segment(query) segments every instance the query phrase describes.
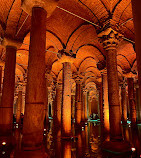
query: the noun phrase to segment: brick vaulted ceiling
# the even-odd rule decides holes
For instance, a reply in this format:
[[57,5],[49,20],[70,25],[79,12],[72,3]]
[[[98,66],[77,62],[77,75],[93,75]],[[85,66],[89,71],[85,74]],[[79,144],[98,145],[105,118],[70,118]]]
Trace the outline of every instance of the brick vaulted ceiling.
[[[131,5],[131,0],[60,0],[57,7],[51,16],[47,18],[46,25],[46,65],[47,69],[51,69],[51,74],[55,77],[61,79],[62,69],[62,65],[59,63],[57,55],[58,51],[64,48],[67,51],[71,51],[76,54],[76,58],[72,66],[72,72],[75,72],[79,70],[79,73],[83,73],[85,76],[85,80],[87,83],[92,81],[96,83],[100,82],[101,74],[96,65],[100,61],[105,60],[105,53],[101,45],[98,40],[97,34],[101,31],[104,26],[106,21],[110,20],[111,27],[115,30],[119,32],[124,36],[124,40],[120,44],[117,50],[117,57],[119,76],[131,72],[136,73],[136,55],[134,51],[134,30]],[[9,37],[23,42],[22,46],[18,49],[17,54],[16,78],[22,81],[24,76],[27,69],[30,38],[30,26],[31,16],[22,10],[21,5],[21,0],[0,0],[0,35],[1,39],[8,36]],[[1,65],[4,66],[5,54],[5,48],[0,45],[0,49]],[[77,15],[87,20],[83,20],[75,16]],[[69,13],[65,11],[66,9]],[[71,13],[76,14],[73,15]],[[89,22],[85,21],[88,20]]]

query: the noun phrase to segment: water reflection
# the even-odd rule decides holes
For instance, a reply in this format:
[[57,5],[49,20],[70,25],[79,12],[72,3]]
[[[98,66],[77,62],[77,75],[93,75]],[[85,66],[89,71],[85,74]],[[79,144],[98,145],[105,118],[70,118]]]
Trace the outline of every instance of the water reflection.
[[[131,127],[129,125],[125,126],[122,127],[123,137],[124,139],[132,144],[133,150],[135,147],[135,151],[134,151],[129,155],[125,154],[124,156],[112,154],[101,150],[101,144],[104,139],[103,134],[103,127],[99,124],[101,123],[96,123],[90,122],[86,124],[80,129],[75,129],[75,127],[73,123],[72,126],[72,137],[69,139],[65,140],[61,138],[61,129],[54,127],[52,121],[49,124],[48,129],[44,129],[44,149],[41,151],[34,151],[26,152],[21,150],[21,141],[22,137],[21,130],[19,129],[15,129],[14,134],[15,142],[14,140],[15,145],[12,147],[7,146],[5,143],[4,147],[1,143],[0,147],[0,157],[13,158],[19,158],[26,157],[26,158],[30,157],[36,158],[34,157],[43,158],[41,157],[48,158],[92,158],[124,158],[136,158],[141,157],[141,126]],[[14,151],[13,149],[14,146]]]

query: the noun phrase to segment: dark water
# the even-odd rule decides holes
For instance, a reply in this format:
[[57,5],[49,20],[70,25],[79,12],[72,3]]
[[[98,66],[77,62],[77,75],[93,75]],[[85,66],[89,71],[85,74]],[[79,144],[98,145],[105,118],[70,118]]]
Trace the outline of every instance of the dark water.
[[76,130],[72,124],[72,138],[68,140],[61,139],[61,131],[57,128],[56,130],[53,126],[53,121],[50,121],[49,128],[44,130],[44,148],[43,150],[35,151],[24,151],[26,152],[21,151],[21,145],[22,135],[20,129],[16,128],[15,127],[14,136],[16,139],[16,143],[14,147],[7,147],[7,145],[1,145],[0,148],[0,158],[53,158],[137,158],[141,157],[141,125],[137,125],[136,127],[132,128],[131,129],[130,125],[124,126],[122,128],[124,140],[130,142],[131,146],[135,148],[135,151],[132,152],[128,154],[121,155],[117,154],[109,153],[105,151],[101,150],[101,143],[103,142],[104,138],[103,133],[103,129],[100,124],[100,123],[93,122],[89,122],[83,126],[81,130]]

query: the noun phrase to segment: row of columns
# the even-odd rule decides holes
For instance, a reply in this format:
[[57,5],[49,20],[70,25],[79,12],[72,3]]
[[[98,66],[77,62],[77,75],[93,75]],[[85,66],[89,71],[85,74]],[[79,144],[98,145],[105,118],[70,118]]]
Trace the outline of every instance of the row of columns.
[[[26,93],[25,106],[25,112],[23,132],[23,145],[29,148],[37,148],[41,145],[43,138],[43,129],[44,127],[43,122],[45,114],[44,110],[45,108],[46,97],[45,74],[45,63],[46,29],[46,19],[47,13],[45,9],[37,6],[33,6],[32,10],[30,42],[29,56],[28,73]],[[104,121],[107,121],[107,117],[110,123],[110,139],[116,141],[122,139],[121,129],[120,106],[119,100],[118,77],[117,72],[116,49],[120,35],[112,29],[108,29],[106,32],[99,34],[99,38],[101,38],[106,52],[107,70],[108,91],[109,111],[109,119],[107,114],[108,108],[105,102],[104,109]],[[14,87],[15,81],[15,74],[16,52],[17,48],[13,45],[6,45],[6,58],[3,84],[2,99],[0,107],[0,115],[1,113],[0,126],[1,134],[7,134],[12,128],[12,121],[11,117],[13,114]],[[63,64],[63,75],[62,106],[61,110],[62,134],[65,137],[70,137],[71,133],[71,80],[71,64],[66,60]],[[78,98],[76,104],[76,123],[79,124],[82,116],[80,113],[80,107],[79,103],[83,100],[80,100],[81,94],[77,95]],[[131,112],[132,122],[135,122],[135,107],[133,99],[133,92],[131,95],[129,91],[129,99],[132,106]],[[108,123],[104,123],[107,130],[109,127]],[[79,83],[76,87],[80,89]],[[88,101],[86,97],[85,102]],[[123,112],[125,109],[123,107]]]

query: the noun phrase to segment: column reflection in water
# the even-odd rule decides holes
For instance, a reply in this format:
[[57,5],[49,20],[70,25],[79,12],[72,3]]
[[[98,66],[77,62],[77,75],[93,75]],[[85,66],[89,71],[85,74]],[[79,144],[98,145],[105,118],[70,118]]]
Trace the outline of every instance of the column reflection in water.
[[63,140],[61,142],[61,158],[71,158],[71,141]]

